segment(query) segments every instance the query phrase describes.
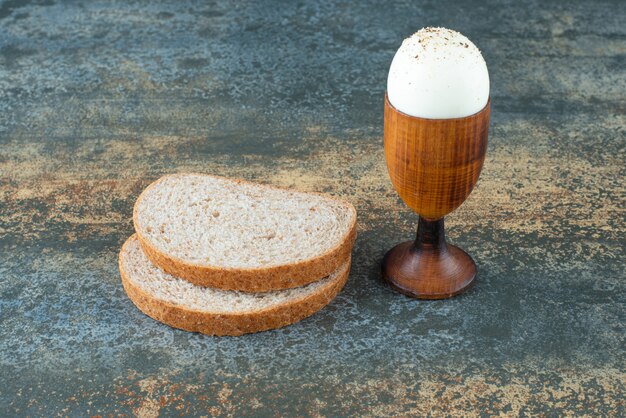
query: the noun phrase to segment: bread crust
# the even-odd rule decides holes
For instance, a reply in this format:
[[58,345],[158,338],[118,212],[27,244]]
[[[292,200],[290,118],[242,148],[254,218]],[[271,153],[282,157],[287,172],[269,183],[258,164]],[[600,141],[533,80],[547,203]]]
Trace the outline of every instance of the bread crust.
[[119,258],[119,268],[123,286],[128,296],[138,309],[150,317],[169,326],[189,331],[218,336],[235,336],[279,328],[295,323],[309,316],[323,308],[336,297],[348,280],[351,260],[349,259],[345,268],[335,279],[320,287],[315,293],[309,294],[257,311],[253,311],[233,313],[218,313],[204,312],[185,308],[153,297],[130,279],[122,261],[122,256],[132,237],[122,247]]
[[190,175],[199,175],[232,181],[239,184],[246,184],[268,189],[283,190],[287,189],[240,180],[198,173],[186,173],[184,174],[172,174],[163,176],[147,187],[138,198],[134,206],[133,215],[134,228],[143,250],[152,263],[171,275],[187,280],[193,284],[227,290],[236,290],[248,292],[264,292],[299,287],[320,280],[335,271],[350,256],[356,237],[356,210],[350,203],[319,193],[312,193],[300,192],[306,194],[316,195],[342,203],[353,213],[352,222],[347,233],[339,244],[316,257],[292,263],[268,267],[254,268],[230,268],[207,266],[190,263],[158,250],[147,238],[142,235],[137,219],[137,208],[146,192],[157,185],[166,178]]

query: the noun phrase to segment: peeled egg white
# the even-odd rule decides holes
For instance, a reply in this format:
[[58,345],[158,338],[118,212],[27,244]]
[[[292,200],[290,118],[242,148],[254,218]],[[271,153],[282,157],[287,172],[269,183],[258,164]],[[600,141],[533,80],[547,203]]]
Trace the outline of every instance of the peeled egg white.
[[477,47],[467,38],[458,32],[443,28],[424,28],[403,41],[392,61],[387,82],[387,92],[390,103],[398,110],[409,115],[422,118],[443,119],[464,117],[477,113],[486,106],[489,96],[489,75],[485,61]]

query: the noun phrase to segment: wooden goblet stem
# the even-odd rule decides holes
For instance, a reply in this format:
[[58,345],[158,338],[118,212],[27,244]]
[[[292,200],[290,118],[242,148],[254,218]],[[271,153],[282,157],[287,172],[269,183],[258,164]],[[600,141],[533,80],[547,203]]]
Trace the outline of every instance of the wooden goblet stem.
[[445,238],[444,218],[434,221],[430,221],[420,216],[419,219],[417,232],[415,241],[414,242],[415,249],[426,251],[430,250],[447,251],[447,245]]
[[382,264],[383,277],[395,290],[412,297],[423,299],[440,299],[450,297],[462,292],[472,284],[477,272],[476,265],[470,256],[458,247],[447,244],[445,239],[444,218],[433,221],[420,217],[415,241],[408,241],[400,244],[390,250],[386,255]]

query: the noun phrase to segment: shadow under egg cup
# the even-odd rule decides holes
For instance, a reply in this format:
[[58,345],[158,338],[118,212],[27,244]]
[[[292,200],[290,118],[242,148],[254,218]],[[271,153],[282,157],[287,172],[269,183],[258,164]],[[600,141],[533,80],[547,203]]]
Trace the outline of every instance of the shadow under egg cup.
[[477,272],[476,264],[470,256],[458,247],[445,243],[444,217],[463,203],[470,194],[478,179],[484,162],[487,146],[490,111],[490,101],[477,113],[466,117],[447,119],[429,119],[410,116],[396,109],[385,94],[384,127],[384,146],[388,171],[393,185],[403,201],[420,216],[416,239],[399,244],[387,252],[382,263],[383,278],[396,290],[411,297],[423,299],[444,299],[460,293],[472,284]]

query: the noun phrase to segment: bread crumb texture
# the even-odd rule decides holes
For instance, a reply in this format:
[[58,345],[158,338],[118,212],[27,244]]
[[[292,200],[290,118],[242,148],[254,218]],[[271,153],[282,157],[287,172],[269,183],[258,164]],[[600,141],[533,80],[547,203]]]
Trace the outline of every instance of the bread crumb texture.
[[349,204],[320,195],[280,189],[235,180],[198,174],[167,175],[146,189],[135,206],[135,226],[139,234],[160,252],[194,265],[230,268],[255,268],[289,264],[317,257],[341,244],[350,232],[355,220],[355,212]]

